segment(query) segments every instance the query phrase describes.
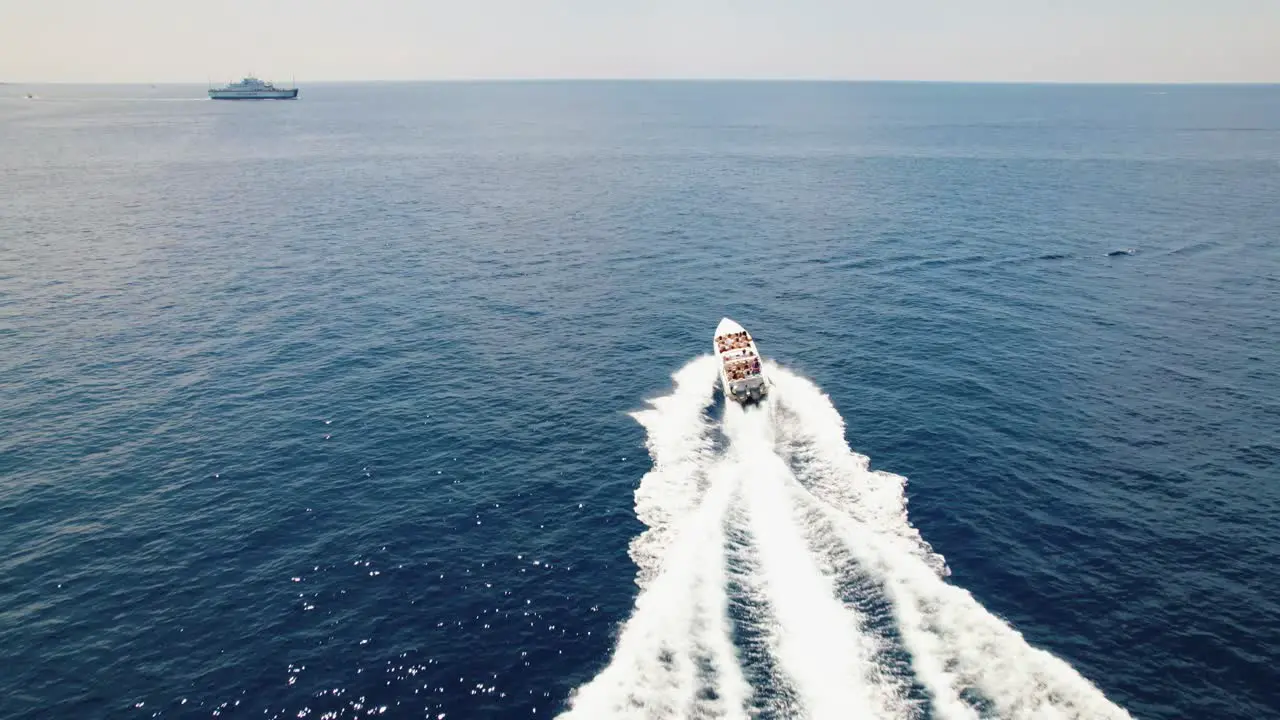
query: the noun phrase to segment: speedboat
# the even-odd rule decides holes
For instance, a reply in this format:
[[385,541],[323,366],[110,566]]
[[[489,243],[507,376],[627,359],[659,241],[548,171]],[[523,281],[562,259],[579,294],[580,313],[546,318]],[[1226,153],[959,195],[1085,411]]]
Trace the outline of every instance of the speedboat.
[[768,384],[763,374],[761,357],[751,336],[740,324],[728,318],[723,318],[716,329],[713,340],[713,348],[719,361],[719,372],[725,396],[743,405],[758,402],[768,394]]

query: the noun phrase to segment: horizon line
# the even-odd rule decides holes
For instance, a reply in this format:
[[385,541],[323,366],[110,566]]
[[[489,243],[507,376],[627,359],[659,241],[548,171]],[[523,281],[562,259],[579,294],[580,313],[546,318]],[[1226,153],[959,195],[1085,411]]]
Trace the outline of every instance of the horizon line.
[[[1046,80],[964,79],[894,79],[819,77],[682,76],[622,77],[461,77],[413,78],[315,79],[307,82],[319,84],[352,84],[437,83],[443,84],[484,83],[574,83],[655,82],[674,83],[682,82],[797,83],[860,84],[938,84],[961,85],[1061,85],[1084,86],[1269,86],[1280,85],[1280,80]],[[213,80],[174,80],[156,81],[134,80],[96,81],[66,80],[0,80],[0,85],[193,85],[217,82]]]

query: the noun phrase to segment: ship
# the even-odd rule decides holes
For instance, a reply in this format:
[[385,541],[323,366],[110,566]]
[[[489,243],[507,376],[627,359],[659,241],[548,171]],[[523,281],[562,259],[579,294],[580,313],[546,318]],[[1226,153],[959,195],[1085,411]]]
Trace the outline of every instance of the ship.
[[725,396],[743,405],[760,402],[768,393],[768,382],[763,374],[761,357],[751,335],[738,323],[728,318],[723,318],[717,327],[713,339],[713,347],[719,362],[720,377]]
[[207,91],[210,99],[223,100],[287,99],[295,99],[298,95],[297,87],[286,89],[276,88],[272,83],[263,81],[251,76],[221,88],[212,88]]

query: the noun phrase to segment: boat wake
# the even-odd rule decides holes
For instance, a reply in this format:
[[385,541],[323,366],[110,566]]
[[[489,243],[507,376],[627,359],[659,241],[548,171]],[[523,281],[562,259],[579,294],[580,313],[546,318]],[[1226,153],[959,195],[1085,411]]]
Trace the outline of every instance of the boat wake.
[[715,357],[697,357],[674,375],[674,390],[634,416],[646,429],[653,466],[636,489],[636,513],[648,528],[630,545],[640,591],[608,666],[571,696],[563,718],[887,718],[1051,718],[1093,720],[1130,717],[1062,659],[1029,645],[1020,634],[947,579],[946,563],[908,522],[903,477],[876,471],[844,441],[844,421],[826,396],[811,382],[770,363],[767,373],[775,385],[768,401],[750,409],[728,402],[719,421],[710,415],[718,369]]

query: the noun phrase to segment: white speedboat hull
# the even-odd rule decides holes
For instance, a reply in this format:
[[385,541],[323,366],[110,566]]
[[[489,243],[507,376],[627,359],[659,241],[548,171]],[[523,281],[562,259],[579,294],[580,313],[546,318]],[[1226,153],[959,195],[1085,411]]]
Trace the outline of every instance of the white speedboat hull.
[[719,361],[719,373],[725,397],[744,405],[759,402],[768,395],[769,385],[763,373],[762,360],[754,341],[748,332],[732,319],[724,318],[717,327],[713,339],[713,349]]

